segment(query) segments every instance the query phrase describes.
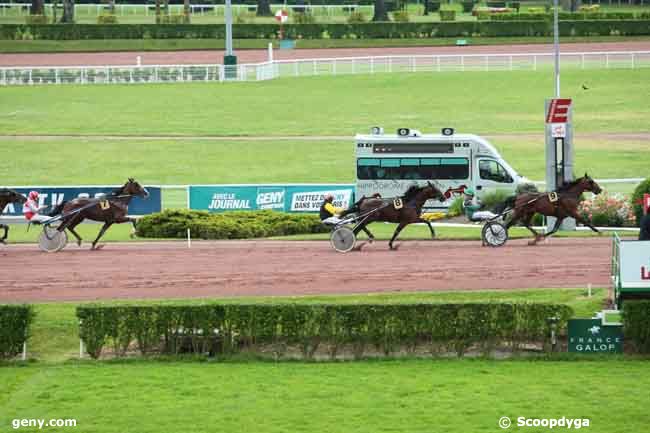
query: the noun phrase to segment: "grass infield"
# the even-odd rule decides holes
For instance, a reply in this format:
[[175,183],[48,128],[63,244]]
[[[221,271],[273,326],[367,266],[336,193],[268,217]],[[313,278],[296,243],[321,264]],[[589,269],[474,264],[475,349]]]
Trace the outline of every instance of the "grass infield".
[[[387,132],[406,126],[436,132],[446,126],[455,127],[458,132],[487,134],[494,133],[543,133],[544,100],[553,94],[553,73],[549,71],[421,73],[303,77],[244,83],[190,83],[182,84],[87,86],[76,85],[8,87],[0,93],[0,129],[3,134],[160,135],[201,136],[205,135],[248,136],[322,135],[351,136],[368,131],[371,126],[383,126]],[[647,132],[650,106],[647,102],[647,85],[650,69],[616,70],[562,71],[562,93],[572,97],[575,108],[574,127],[576,134],[587,132]],[[129,159],[127,151],[119,160]],[[584,83],[590,90],[581,89]]]

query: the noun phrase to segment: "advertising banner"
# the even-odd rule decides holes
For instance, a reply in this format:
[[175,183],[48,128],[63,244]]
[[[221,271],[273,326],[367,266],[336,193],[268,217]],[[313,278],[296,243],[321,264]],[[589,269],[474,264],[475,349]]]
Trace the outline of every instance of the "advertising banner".
[[[68,201],[79,197],[94,198],[97,194],[102,194],[110,195],[118,186],[71,187],[45,187],[33,186],[35,187],[11,188],[25,196],[31,191],[35,191],[39,192],[39,206],[45,205],[49,207],[44,212],[48,212],[54,207],[64,201]],[[161,211],[161,189],[158,187],[145,186],[150,195],[147,199],[134,196],[129,205],[129,215],[136,216],[149,214]],[[4,210],[3,215],[8,216],[18,216],[22,215],[22,205],[16,204],[9,204]]]
[[354,185],[297,185],[219,185],[189,186],[189,201],[190,209],[199,210],[206,210],[212,212],[220,212],[234,210],[264,210],[268,209],[289,212],[318,212],[325,194],[330,193],[335,197],[334,203],[335,207],[347,207],[352,203],[354,195]]
[[650,241],[621,241],[619,246],[620,250],[620,272],[621,286],[625,289],[645,289],[650,290]]
[[622,353],[623,345],[623,339],[622,326],[618,325],[603,325],[601,319],[571,319],[568,323],[568,351],[576,353]]

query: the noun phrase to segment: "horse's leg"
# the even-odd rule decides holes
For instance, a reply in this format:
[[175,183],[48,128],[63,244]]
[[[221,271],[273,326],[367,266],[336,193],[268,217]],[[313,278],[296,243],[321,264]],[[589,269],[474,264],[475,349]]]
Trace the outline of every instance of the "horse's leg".
[[563,220],[563,218],[556,218],[556,220],[553,229],[549,232],[543,235],[544,239],[545,238],[552,235],[558,231],[561,224]]
[[507,230],[517,222],[521,217],[520,210],[517,209],[512,212],[510,219],[506,222],[506,228]]
[[101,249],[103,247],[96,248],[96,245],[99,240],[104,234],[109,227],[114,223],[112,222],[105,222],[97,237],[93,242],[91,248],[91,250]]
[[366,234],[371,244],[374,240],[374,236],[369,230],[367,227],[367,223],[363,223],[356,227],[353,231],[356,236],[360,231],[362,231]]
[[389,242],[389,246],[391,250],[396,250],[397,248],[398,247],[393,247],[393,243],[396,238],[401,231],[408,223],[406,223],[400,222],[395,231],[390,241]]
[[530,241],[529,240],[529,245],[535,245],[543,236],[538,232],[532,228],[531,223],[532,219],[534,215],[534,212],[530,213],[530,212],[526,214],[525,215],[522,219],[526,228],[534,235],[534,239]]
[[80,224],[83,219],[79,218],[74,218],[69,224],[66,228],[74,235],[77,240],[77,245],[80,246],[82,245],[82,239],[78,233],[74,230],[78,224]]
[[575,209],[569,211],[570,216],[571,216],[578,222],[588,227],[593,231],[599,234],[603,234],[599,230],[592,226],[590,221],[585,220]]
[[8,236],[8,231],[9,229],[7,225],[1,224],[0,223],[0,228],[4,229],[4,234],[2,238],[0,238],[0,243],[4,244],[7,242],[5,242]]
[[428,227],[430,231],[432,239],[435,239],[435,231],[432,226],[430,222],[430,221],[419,218],[417,222],[421,223],[425,223]]

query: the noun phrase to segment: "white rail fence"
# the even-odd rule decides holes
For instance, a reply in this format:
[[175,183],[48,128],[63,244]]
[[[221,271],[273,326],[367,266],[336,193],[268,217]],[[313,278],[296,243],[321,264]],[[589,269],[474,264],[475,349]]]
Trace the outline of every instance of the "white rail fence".
[[[530,54],[476,54],[388,56],[283,60],[252,64],[241,64],[236,66],[210,65],[178,65],[68,66],[0,67],[0,85],[73,84],[120,84],[245,81],[259,81],[277,78],[327,75],[392,73],[490,71],[532,71],[551,68],[553,64],[553,53],[534,53]],[[650,51],[635,51],[631,52],[585,52],[560,54],[562,69],[597,69],[620,68],[633,69],[650,67]]]
[[[309,11],[315,15],[331,16],[335,15],[348,14],[356,10],[363,10],[367,13],[371,13],[375,6],[362,6],[355,4],[321,5],[287,5],[274,3],[269,6],[274,10],[282,8],[287,9],[290,13],[297,9],[299,11]],[[135,16],[155,16],[155,5],[149,4],[115,4],[115,14],[122,17]],[[190,4],[191,14],[201,16],[224,16],[225,6],[221,4]],[[30,3],[0,3],[0,16],[24,16],[29,15]],[[101,4],[75,4],[75,16],[98,16],[110,9],[106,3]],[[254,12],[258,9],[256,4],[232,4],[233,15],[237,16],[243,13]],[[184,8],[182,4],[170,5],[168,13],[183,13]],[[46,15],[52,15],[53,3],[45,3]],[[62,2],[57,7],[62,10]]]

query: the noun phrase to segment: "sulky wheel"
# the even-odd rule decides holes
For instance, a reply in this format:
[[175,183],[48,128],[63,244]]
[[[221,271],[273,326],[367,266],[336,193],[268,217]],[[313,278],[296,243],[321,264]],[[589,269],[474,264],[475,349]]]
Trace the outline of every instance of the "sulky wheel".
[[484,245],[488,245],[492,247],[498,247],[503,246],[507,242],[508,238],[508,233],[506,227],[502,224],[498,222],[494,221],[490,221],[485,224],[482,230],[482,238]]
[[66,246],[67,242],[67,234],[63,231],[58,231],[56,228],[48,226],[44,226],[41,234],[39,237],[39,247],[41,251],[48,252],[57,252],[61,250]]
[[331,237],[331,243],[333,247],[336,251],[344,253],[348,252],[354,248],[356,241],[356,237],[352,229],[344,226],[336,229],[332,232]]

